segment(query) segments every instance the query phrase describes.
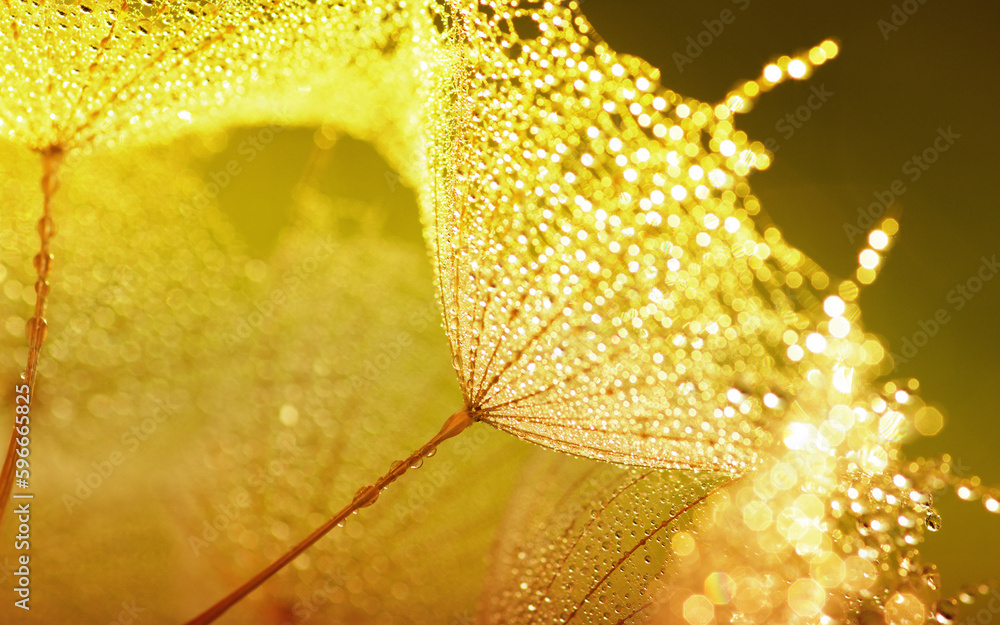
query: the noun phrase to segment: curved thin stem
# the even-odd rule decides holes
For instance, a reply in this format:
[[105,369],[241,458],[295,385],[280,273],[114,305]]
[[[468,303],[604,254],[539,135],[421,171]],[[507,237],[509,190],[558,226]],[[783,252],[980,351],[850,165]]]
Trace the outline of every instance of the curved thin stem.
[[394,463],[388,472],[372,484],[358,490],[352,502],[282,556],[244,584],[197,617],[188,622],[187,625],[206,625],[214,621],[273,575],[300,555],[330,531],[348,518],[352,513],[374,504],[382,490],[406,473],[409,468],[430,455],[436,450],[440,443],[457,435],[476,421],[467,409],[463,409],[449,417],[442,428],[433,438],[403,461]]
[[[42,151],[42,170],[41,186],[43,194],[43,213],[37,224],[37,228],[40,241],[40,249],[34,260],[36,275],[35,289],[36,295],[33,314],[26,326],[26,334],[29,345],[29,350],[25,371],[22,377],[28,388],[27,404],[30,408],[35,394],[35,382],[42,345],[47,335],[47,325],[45,319],[45,312],[49,287],[48,279],[51,271],[53,258],[49,248],[50,241],[55,235],[55,228],[51,209],[53,199],[59,187],[58,171],[63,157],[63,150],[54,146]],[[24,438],[18,436],[16,414],[15,422],[0,476],[0,521],[2,521],[13,488],[16,460],[22,447],[20,442]]]

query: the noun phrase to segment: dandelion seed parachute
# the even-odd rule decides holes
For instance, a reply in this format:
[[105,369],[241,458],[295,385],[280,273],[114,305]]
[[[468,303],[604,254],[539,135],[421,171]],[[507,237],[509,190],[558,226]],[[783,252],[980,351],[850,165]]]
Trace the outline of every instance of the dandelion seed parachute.
[[[786,244],[776,228],[758,233],[751,218],[761,209],[745,180],[751,169],[767,167],[768,154],[734,127],[733,116],[787,74],[788,61],[775,78],[748,82],[715,107],[660,88],[657,71],[638,59],[615,55],[571,8],[549,4],[491,12],[456,12],[457,77],[444,85],[435,109],[451,123],[451,134],[436,136],[429,158],[436,178],[422,196],[434,199],[432,237],[447,331],[467,404],[478,419],[537,443],[574,454],[627,464],[742,473],[771,445],[786,413],[763,398],[795,396],[806,382],[803,374],[823,353],[806,339],[828,335],[829,319],[818,308],[830,278],[800,252]],[[848,340],[830,342],[828,354],[849,352],[851,364],[869,363],[857,328]],[[808,69],[837,52],[828,41],[795,61]]]

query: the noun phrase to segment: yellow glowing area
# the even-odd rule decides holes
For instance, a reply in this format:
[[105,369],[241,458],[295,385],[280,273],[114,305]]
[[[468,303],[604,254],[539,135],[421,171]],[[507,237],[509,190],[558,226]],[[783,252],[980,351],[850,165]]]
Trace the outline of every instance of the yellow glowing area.
[[821,333],[811,333],[806,340],[806,346],[808,350],[814,353],[821,353],[826,349],[827,343],[826,339]]
[[683,607],[683,614],[686,621],[692,625],[707,625],[714,620],[714,607],[712,602],[705,595],[694,595],[685,600]]
[[[32,155],[32,169],[13,156],[4,196],[19,208],[9,222],[40,245],[28,255],[3,254],[4,363],[33,386],[43,344],[56,346],[50,377],[64,386],[43,398],[58,427],[101,419],[116,424],[161,405],[175,406],[185,437],[220,413],[229,419],[198,448],[176,433],[201,483],[259,464],[261,489],[231,478],[225,487],[233,501],[159,502],[206,544],[205,588],[231,586],[251,568],[270,574],[294,561],[265,600],[247,607],[281,623],[318,584],[327,582],[330,622],[437,622],[408,607],[445,568],[453,585],[483,587],[477,618],[484,625],[619,622],[677,623],[926,623],[941,601],[935,572],[918,548],[941,524],[934,498],[945,487],[1000,513],[1000,494],[958,471],[949,458],[909,460],[903,442],[942,431],[944,414],[923,401],[917,381],[893,377],[889,345],[866,327],[861,308],[900,231],[896,218],[868,219],[843,275],[822,267],[775,226],[751,185],[779,152],[740,128],[756,100],[785,81],[807,79],[840,51],[833,40],[777,58],[713,103],[672,92],[654,65],[616,51],[596,34],[577,3],[503,0],[354,0],[346,2],[84,2],[77,4],[6,2],[0,8],[5,37],[0,132],[10,150]],[[249,252],[197,167],[225,152],[233,124],[291,134],[309,128],[307,169],[289,192],[293,206],[272,250]],[[409,193],[417,250],[393,247],[385,216],[362,201],[335,203],[321,193],[313,171],[345,133],[370,141],[386,169],[384,181]],[[63,343],[46,343],[53,213],[75,234],[77,269],[60,285]],[[422,469],[417,492],[389,486],[425,464],[453,437],[456,448],[437,474]],[[402,409],[438,411],[438,388],[450,407],[430,426]],[[280,555],[318,526],[337,540],[297,543],[297,559]],[[481,520],[502,518],[493,490],[511,496],[504,522],[484,529]],[[187,208],[166,226],[148,220],[163,206]],[[205,531],[202,517],[235,507],[237,516]],[[40,217],[19,209],[24,197],[43,207]],[[440,432],[421,446],[416,426]],[[480,564],[482,580],[464,576],[469,563]],[[187,385],[167,389],[166,371]],[[71,190],[57,195],[60,171]]]
[[705,582],[705,595],[714,605],[724,605],[730,603],[733,598],[733,580],[726,572],[716,572],[707,576]]
[[842,559],[837,554],[831,553],[827,553],[814,559],[810,566],[812,577],[818,584],[824,588],[835,588],[840,586],[843,582],[846,576],[847,567]]
[[802,79],[806,74],[807,70],[807,66],[803,61],[796,59],[790,62],[788,66],[788,72],[791,77],[797,79]]
[[797,450],[804,449],[811,442],[814,432],[813,427],[804,423],[793,422],[786,426],[784,441],[785,445],[790,449]]
[[878,254],[873,250],[867,249],[862,251],[859,257],[859,261],[862,268],[872,270],[878,266],[880,260]]
[[849,321],[843,317],[838,316],[830,320],[829,329],[831,336],[838,338],[846,338],[850,332],[851,326]]
[[792,583],[788,591],[788,599],[789,605],[794,612],[800,616],[811,617],[818,615],[823,608],[826,598],[826,590],[812,579],[800,579]]
[[889,245],[889,236],[882,230],[877,229],[870,232],[868,240],[874,250],[883,250]]
[[825,50],[821,47],[817,46],[817,47],[811,49],[808,53],[809,60],[814,64],[818,65],[824,62],[827,58],[827,54]]
[[897,593],[890,597],[887,603],[885,612],[887,625],[921,625],[926,623],[928,617],[926,606],[918,597],[911,593]]
[[846,308],[844,301],[839,296],[830,296],[825,299],[823,305],[824,312],[830,317],[833,318],[843,315]]
[[[861,266],[857,269],[856,275],[859,282],[864,285],[870,284],[874,282],[877,276],[876,272],[873,268]],[[877,266],[877,258],[875,263]]]

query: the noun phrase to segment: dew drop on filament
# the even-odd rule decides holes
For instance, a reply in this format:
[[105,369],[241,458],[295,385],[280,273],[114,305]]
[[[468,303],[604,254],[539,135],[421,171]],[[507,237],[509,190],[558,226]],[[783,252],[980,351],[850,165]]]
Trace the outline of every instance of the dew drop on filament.
[[36,326],[38,331],[40,341],[44,341],[46,339],[48,330],[45,319],[33,317],[27,321],[25,330],[27,338],[30,342],[35,334]]
[[939,514],[932,512],[926,518],[926,526],[929,531],[936,532],[941,529],[942,520]]

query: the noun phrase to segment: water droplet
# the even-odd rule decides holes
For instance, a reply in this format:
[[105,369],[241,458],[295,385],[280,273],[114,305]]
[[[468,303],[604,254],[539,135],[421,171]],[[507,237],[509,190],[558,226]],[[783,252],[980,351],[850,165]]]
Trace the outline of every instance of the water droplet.
[[942,518],[935,512],[931,512],[926,518],[925,522],[928,530],[934,532],[939,531],[941,528]]
[[35,334],[36,328],[36,323],[38,326],[39,343],[43,342],[47,336],[47,324],[45,320],[40,318],[33,317],[27,321],[25,329],[26,337],[30,342]]
[[355,495],[354,499],[358,504],[358,509],[370,506],[376,502],[379,496],[378,490],[373,486],[364,486],[366,487],[359,488]]
[[991,492],[991,494],[984,496],[982,501],[984,506],[989,512],[996,513],[1000,512],[1000,499],[996,494]]
[[956,492],[958,497],[966,501],[971,501],[977,499],[980,495],[980,489],[976,483],[970,480],[962,480],[956,488]]
[[932,564],[928,564],[923,569],[921,573],[921,578],[928,587],[933,590],[938,590],[940,587],[940,576],[936,566]]
[[436,447],[430,450],[425,454],[424,455],[425,458],[430,458],[436,455],[437,451]]
[[417,458],[410,466],[411,469],[419,469],[423,464],[423,458]]
[[958,613],[958,607],[956,603],[953,599],[947,599],[939,602],[935,610],[935,620],[942,625],[951,625],[957,619]]
[[50,273],[54,259],[54,256],[50,253],[45,254],[39,253],[33,257],[33,265],[37,274],[41,276],[46,276]]
[[37,228],[39,235],[42,239],[48,239],[56,235],[56,229],[54,221],[49,216],[44,216],[38,220]]
[[856,525],[858,532],[861,536],[870,536],[871,534],[879,531],[877,527],[873,527],[874,517],[867,515],[858,518]]
[[957,597],[959,601],[964,604],[969,605],[973,604],[975,602],[975,598],[976,588],[969,586],[965,586],[959,590]]

